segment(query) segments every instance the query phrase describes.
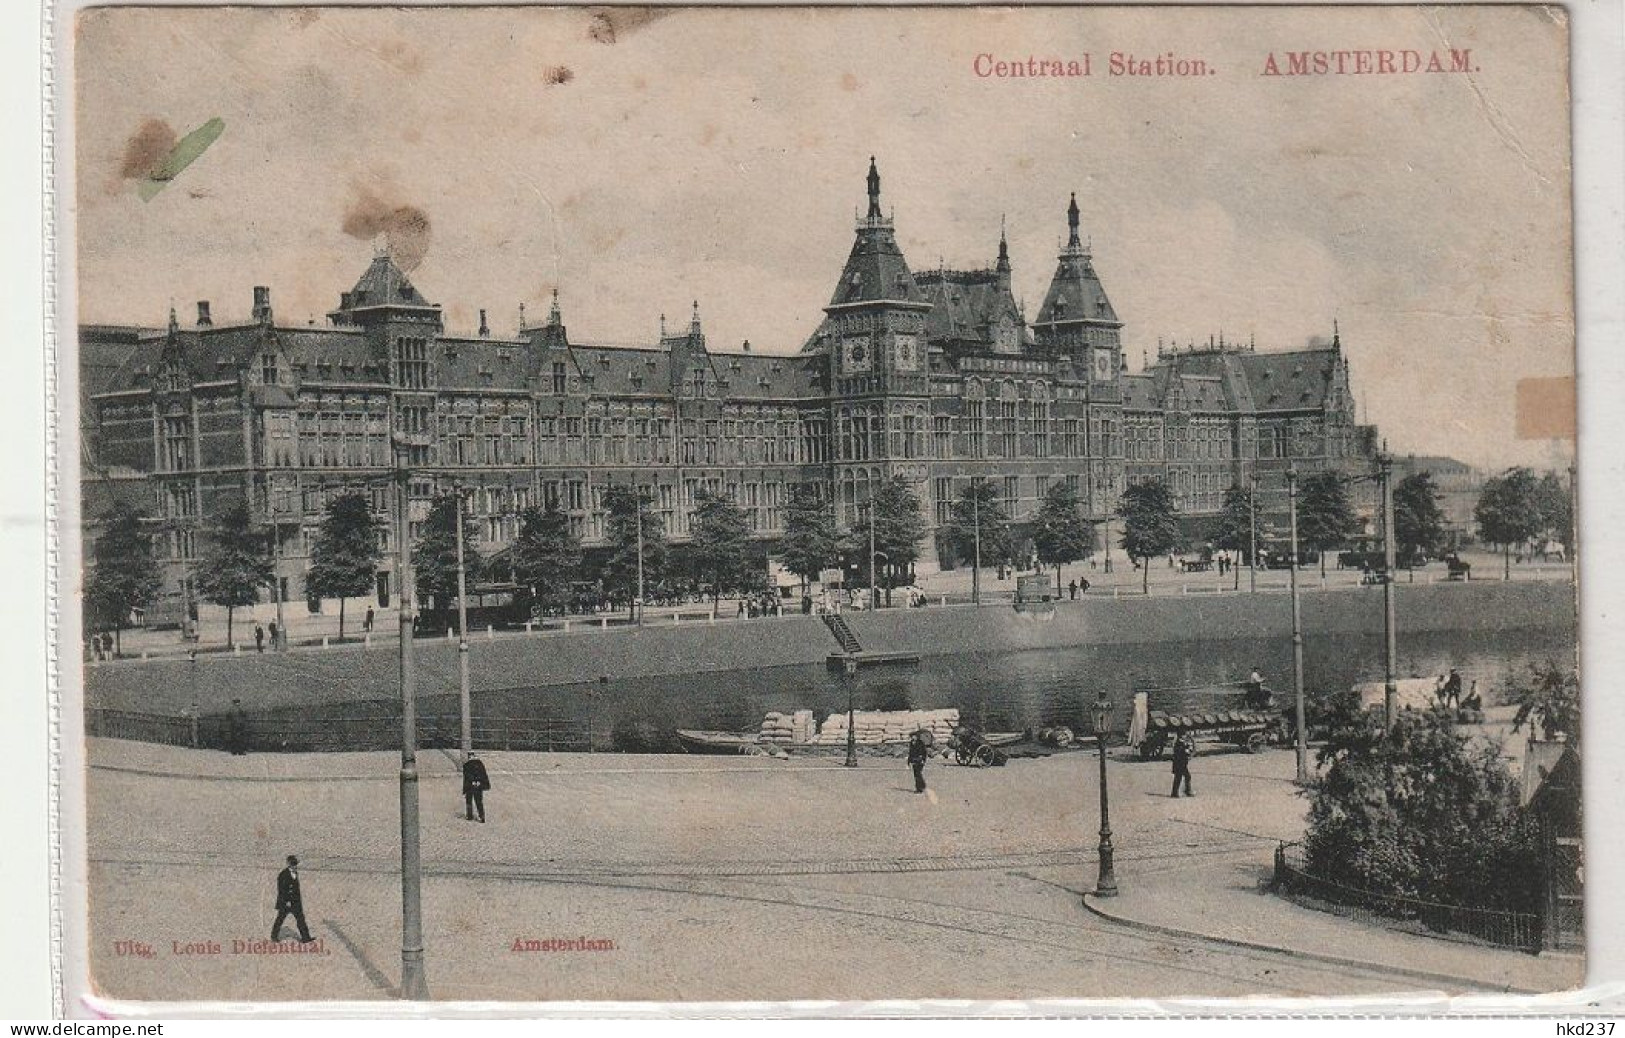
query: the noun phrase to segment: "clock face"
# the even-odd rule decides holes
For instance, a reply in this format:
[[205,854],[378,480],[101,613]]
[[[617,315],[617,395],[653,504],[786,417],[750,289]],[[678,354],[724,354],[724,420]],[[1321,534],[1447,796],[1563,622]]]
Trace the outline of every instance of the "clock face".
[[919,366],[919,356],[916,337],[910,335],[901,335],[896,337],[896,367],[900,370],[917,370]]
[[842,349],[845,370],[849,372],[856,371],[868,371],[871,366],[870,342],[868,336],[849,336],[843,340]]
[[1098,349],[1093,352],[1092,374],[1095,382],[1107,382],[1113,380],[1114,366],[1111,351]]

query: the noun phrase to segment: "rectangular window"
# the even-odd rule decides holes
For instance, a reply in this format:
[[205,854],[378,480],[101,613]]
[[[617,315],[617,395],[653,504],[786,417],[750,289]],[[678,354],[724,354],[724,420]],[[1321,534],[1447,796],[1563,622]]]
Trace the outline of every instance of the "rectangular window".
[[552,391],[554,395],[563,395],[566,391],[566,364],[562,362],[555,362],[552,366]]
[[954,494],[953,484],[954,480],[950,477],[939,477],[934,482],[934,500],[936,521],[939,525],[947,523],[950,518]]
[[396,365],[397,385],[406,388],[425,388],[429,385],[428,354],[427,339],[418,338],[398,337],[395,341],[396,347]]
[[1003,482],[1002,503],[1007,515],[1012,518],[1017,517],[1019,497],[1019,477],[1013,476],[1005,476]]

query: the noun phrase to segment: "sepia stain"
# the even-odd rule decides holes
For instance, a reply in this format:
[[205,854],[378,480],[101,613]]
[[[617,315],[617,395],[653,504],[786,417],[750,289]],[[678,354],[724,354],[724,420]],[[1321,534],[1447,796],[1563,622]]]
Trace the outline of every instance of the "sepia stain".
[[420,143],[422,139],[422,132],[419,127],[413,126],[403,131],[402,137],[405,142],[413,144]]
[[120,165],[119,176],[125,179],[147,179],[158,170],[179,139],[174,129],[165,121],[157,118],[146,118],[127,140]]
[[378,55],[385,63],[398,70],[409,75],[417,75],[422,71],[423,59],[420,52],[411,48],[403,41],[393,40],[383,43],[378,49]]
[[1571,377],[1531,377],[1519,379],[1516,384],[1516,436],[1522,440],[1534,440],[1575,439],[1577,430],[1576,411],[1577,404],[1575,378]]
[[719,131],[715,125],[708,124],[703,127],[699,143],[703,146],[708,146],[717,138]]
[[855,92],[859,87],[859,82],[856,76],[849,72],[843,73],[840,79],[840,86],[843,91],[850,92]]
[[222,119],[215,117],[178,140],[167,122],[154,118],[145,119],[127,141],[119,172],[122,178],[139,180],[137,192],[142,201],[149,201],[207,150],[223,133],[225,125]]
[[671,10],[643,7],[592,8],[588,32],[590,38],[602,44],[611,45],[629,34],[671,14]]
[[646,79],[641,76],[634,76],[631,82],[634,89],[638,91],[643,91],[647,90],[648,84]]
[[385,199],[368,187],[358,185],[355,198],[345,211],[341,229],[347,236],[370,241],[382,237],[390,256],[403,271],[410,272],[421,263],[428,250],[431,236],[431,222],[426,212],[418,206]]
[[321,8],[305,7],[292,12],[293,21],[296,28],[301,29],[309,28],[322,18]]
[[573,71],[566,66],[559,65],[546,68],[543,73],[544,84],[553,85],[563,85],[569,83],[574,77]]

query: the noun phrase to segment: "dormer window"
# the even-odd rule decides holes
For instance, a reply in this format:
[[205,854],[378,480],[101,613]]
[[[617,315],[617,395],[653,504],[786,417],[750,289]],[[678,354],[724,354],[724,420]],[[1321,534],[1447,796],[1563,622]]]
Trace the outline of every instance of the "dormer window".
[[275,352],[267,352],[262,355],[261,361],[262,367],[261,374],[263,383],[267,385],[274,385],[278,383],[278,371],[277,358]]

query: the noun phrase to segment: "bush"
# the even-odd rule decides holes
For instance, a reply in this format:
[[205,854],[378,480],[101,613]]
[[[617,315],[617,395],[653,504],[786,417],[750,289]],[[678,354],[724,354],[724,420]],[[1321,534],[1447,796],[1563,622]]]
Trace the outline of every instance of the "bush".
[[1501,763],[1495,747],[1475,744],[1455,731],[1449,711],[1403,711],[1386,733],[1376,710],[1352,716],[1335,728],[1320,755],[1322,774],[1314,783],[1305,844],[1306,866],[1313,875],[1345,886],[1398,896],[1482,908],[1530,911],[1538,901],[1538,853],[1532,824],[1519,807],[1516,783]]

